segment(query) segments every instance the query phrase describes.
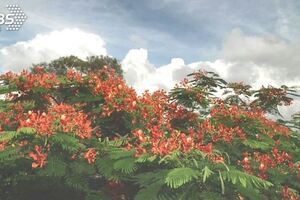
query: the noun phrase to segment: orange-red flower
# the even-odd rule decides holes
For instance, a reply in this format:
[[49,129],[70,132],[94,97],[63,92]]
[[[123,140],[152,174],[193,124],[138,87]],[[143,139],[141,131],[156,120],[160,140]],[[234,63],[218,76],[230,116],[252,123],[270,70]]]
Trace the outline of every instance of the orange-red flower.
[[[60,105],[55,105],[49,108],[48,113],[44,112],[40,113],[39,111],[35,112],[31,111],[24,115],[22,119],[20,119],[20,124],[19,128],[26,127],[30,127],[35,128],[38,134],[43,135],[51,136],[56,132],[62,132],[69,133],[73,132],[79,137],[83,139],[92,137],[92,131],[91,122],[86,114],[81,111],[77,111],[73,106],[65,104],[58,104]],[[61,124],[56,124],[58,120]]]
[[84,158],[87,159],[87,160],[89,164],[94,163],[98,154],[98,152],[94,149],[96,148],[89,148],[87,152],[84,154]]
[[47,161],[47,156],[48,156],[47,154],[42,152],[42,147],[41,147],[37,145],[35,147],[35,152],[30,152],[29,155],[35,162],[32,163],[32,168],[36,168],[40,167],[41,168],[46,165]]

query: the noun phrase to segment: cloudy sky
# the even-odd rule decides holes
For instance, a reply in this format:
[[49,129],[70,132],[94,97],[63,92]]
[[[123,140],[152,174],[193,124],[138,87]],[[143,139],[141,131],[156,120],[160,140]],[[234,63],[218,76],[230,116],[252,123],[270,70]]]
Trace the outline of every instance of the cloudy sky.
[[[116,57],[122,64],[127,82],[141,92],[145,89],[153,90],[158,88],[169,89],[188,73],[200,69],[204,69],[216,71],[224,78],[230,81],[243,81],[257,87],[270,84],[277,85],[283,84],[294,85],[300,84],[300,0],[254,0],[250,1],[234,0],[223,1],[219,0],[74,0],[70,1],[52,0],[0,0],[0,13],[10,13],[5,6],[9,4],[18,4],[29,18],[19,31],[6,31],[4,25],[0,26],[0,71],[12,70],[17,71],[34,63],[53,60],[61,56],[74,55],[84,58],[91,55],[108,55]],[[293,106],[292,110],[300,110],[300,101]]]

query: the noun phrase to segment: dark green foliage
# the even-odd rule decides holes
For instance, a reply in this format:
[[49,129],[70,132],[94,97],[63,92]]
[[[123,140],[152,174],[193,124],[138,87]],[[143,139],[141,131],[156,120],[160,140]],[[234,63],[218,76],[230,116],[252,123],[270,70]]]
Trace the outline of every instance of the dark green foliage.
[[44,66],[50,72],[54,72],[61,75],[66,74],[67,70],[67,69],[71,69],[73,68],[85,73],[92,71],[96,71],[104,67],[105,66],[109,67],[114,68],[117,73],[121,75],[122,75],[122,70],[118,60],[112,57],[106,56],[101,56],[92,56],[88,57],[84,60],[81,59],[75,56],[62,57],[52,61],[50,63],[46,63],[34,64],[33,67],[33,73],[34,71],[34,67],[37,66]]

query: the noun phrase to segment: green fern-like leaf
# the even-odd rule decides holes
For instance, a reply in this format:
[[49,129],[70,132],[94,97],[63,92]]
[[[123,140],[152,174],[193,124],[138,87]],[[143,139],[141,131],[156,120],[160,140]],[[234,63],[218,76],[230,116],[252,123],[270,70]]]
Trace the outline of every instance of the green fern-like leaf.
[[85,178],[81,176],[70,176],[65,178],[67,179],[65,180],[66,184],[67,185],[74,188],[78,190],[84,191],[88,190],[88,184]]
[[39,174],[47,176],[62,177],[66,174],[67,170],[67,163],[66,163],[61,159],[58,157],[54,157],[52,156],[48,158],[47,166],[39,170]]
[[79,175],[83,175],[87,176],[86,175],[90,176],[96,173],[94,165],[89,164],[84,160],[75,160],[77,161],[73,161],[69,166],[72,173]]
[[108,144],[115,147],[123,147],[125,143],[126,144],[128,140],[126,137],[122,137],[120,138],[119,138],[115,140],[108,141]]
[[15,131],[8,131],[1,133],[0,138],[0,142],[9,141],[15,137],[17,136],[15,135],[19,134]]
[[213,174],[214,172],[210,170],[206,165],[202,171],[203,171],[203,183],[205,183],[207,178]]
[[6,94],[17,90],[17,87],[14,85],[4,85],[6,86],[1,86],[0,89],[0,94]]
[[226,180],[230,181],[233,184],[240,184],[244,187],[249,187],[262,189],[263,188],[268,188],[274,185],[270,182],[264,180],[252,175],[246,173],[235,169],[230,169],[232,170],[226,171],[221,173],[223,178]]
[[33,135],[37,132],[36,131],[34,128],[28,127],[24,127],[22,128],[21,128],[16,131],[6,131],[2,133],[1,132],[0,138],[0,142],[9,141],[13,140],[14,139],[28,135],[31,136],[29,135]]
[[18,130],[17,132],[19,136],[19,134],[32,135],[36,133],[36,130],[34,128],[28,127],[24,127],[19,129]]
[[117,159],[129,157],[133,157],[135,153],[135,151],[134,150],[128,151],[123,150],[125,149],[116,149],[110,152],[109,153],[110,158],[113,159],[117,160]]
[[138,185],[142,187],[139,191],[135,197],[135,199],[141,199],[162,200],[177,200],[177,194],[174,190],[170,188],[165,186],[165,180],[170,170],[164,169],[160,170],[156,170],[139,174],[133,177],[133,179]]
[[250,139],[246,140],[242,143],[254,149],[269,150],[272,148],[274,141],[270,140],[268,140],[268,143],[267,143],[263,141],[253,140]]
[[266,199],[264,198],[263,198],[258,189],[256,189],[249,187],[244,187],[240,185],[237,185],[237,189],[242,196],[246,197],[251,200]]
[[175,189],[180,187],[186,183],[198,178],[202,175],[201,174],[200,172],[190,168],[174,168],[176,169],[172,169],[168,174],[165,180],[165,182],[170,188],[174,188]]
[[136,163],[135,162],[135,158],[123,158],[125,159],[121,159],[117,161],[113,164],[113,168],[118,171],[120,171],[124,173],[129,174],[135,171],[136,171],[137,167]]
[[152,200],[157,200],[158,198],[159,190],[160,192],[162,185],[163,187],[163,184],[159,184],[155,183],[156,184],[152,184],[144,188],[139,190],[139,191],[136,195],[134,199],[135,200],[143,200],[147,199]]
[[145,172],[134,176],[133,179],[137,184],[143,187],[147,187],[147,186],[152,184],[154,183],[158,183],[158,182],[163,184],[164,186],[165,182],[165,179],[167,175],[169,172],[169,170],[165,169],[161,170],[157,170],[149,172]]
[[20,158],[20,148],[18,147],[8,147],[5,150],[1,151],[0,152],[0,161],[3,162],[11,161],[16,160],[19,158]]
[[115,172],[112,166],[113,166],[115,161],[106,156],[96,160],[96,164],[97,168],[102,175],[107,179],[109,180],[116,181],[120,180],[120,175]]
[[156,155],[144,154],[142,155],[138,158],[136,159],[136,163],[139,163],[152,162],[155,160],[156,160],[157,156]]
[[56,145],[59,145],[62,149],[71,153],[75,153],[76,152],[80,149],[84,149],[85,147],[84,145],[80,143],[79,139],[78,139],[74,136],[70,134],[62,133],[58,133],[49,138],[50,141]]

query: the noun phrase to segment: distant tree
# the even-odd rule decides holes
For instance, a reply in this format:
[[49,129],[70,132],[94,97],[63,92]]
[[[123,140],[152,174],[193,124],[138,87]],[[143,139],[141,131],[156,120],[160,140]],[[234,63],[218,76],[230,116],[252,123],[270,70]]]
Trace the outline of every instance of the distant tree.
[[42,63],[34,64],[32,69],[34,73],[34,68],[37,66],[42,66],[46,68],[46,71],[53,72],[54,72],[61,75],[66,74],[67,70],[72,68],[80,71],[85,73],[90,72],[94,72],[106,66],[114,69],[116,73],[122,75],[122,71],[121,66],[118,60],[115,58],[107,56],[91,56],[86,58],[86,60],[83,60],[75,56],[71,55],[66,57],[61,57],[48,63],[44,62]]

